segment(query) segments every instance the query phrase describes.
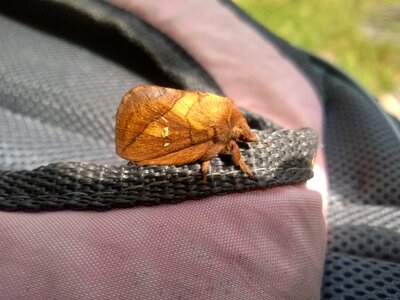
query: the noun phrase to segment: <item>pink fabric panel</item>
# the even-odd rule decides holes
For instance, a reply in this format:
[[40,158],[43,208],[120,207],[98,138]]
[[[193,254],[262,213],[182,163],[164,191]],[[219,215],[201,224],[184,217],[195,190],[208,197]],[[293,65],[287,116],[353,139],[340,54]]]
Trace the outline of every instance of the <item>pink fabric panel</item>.
[[[211,197],[197,201],[188,201],[175,205],[114,210],[102,213],[65,211],[33,214],[0,212],[0,293],[2,299],[318,299],[323,267],[326,237],[321,194],[326,193],[323,184],[316,184],[320,194],[302,186],[289,186],[265,190]],[[322,133],[322,113],[317,97],[308,83],[295,67],[272,46],[264,40],[226,8],[216,1],[157,1],[114,0],[115,4],[137,14],[172,37],[205,67],[213,75],[225,92],[241,106],[265,116],[284,126],[293,128],[310,126]],[[320,183],[325,183],[323,159],[320,154],[317,163],[322,175],[317,177]]]
[[35,214],[0,212],[0,279],[0,299],[229,299],[318,299],[321,257],[324,247],[319,238],[324,236],[325,232],[323,219],[320,214],[308,214],[322,210],[319,194],[294,187],[271,189],[268,193],[261,191],[218,197],[197,201],[189,201],[176,205],[115,210],[102,213],[92,212],[54,212]]

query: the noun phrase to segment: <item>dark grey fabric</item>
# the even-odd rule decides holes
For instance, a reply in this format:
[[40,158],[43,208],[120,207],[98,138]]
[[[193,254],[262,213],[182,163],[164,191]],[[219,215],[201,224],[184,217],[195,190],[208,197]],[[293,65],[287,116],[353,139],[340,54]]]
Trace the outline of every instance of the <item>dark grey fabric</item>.
[[399,299],[400,279],[399,265],[386,260],[379,260],[372,258],[348,255],[337,252],[329,252],[326,257],[325,270],[322,299],[346,299],[350,300],[359,299],[369,299],[373,300],[380,299]]
[[130,72],[122,66],[105,59],[84,47],[30,27],[4,16],[0,16],[1,39],[0,50],[1,69],[0,74],[0,130],[1,144],[0,169],[9,170],[32,169],[51,162],[75,160],[97,163],[121,163],[114,153],[113,130],[114,115],[120,100],[119,97],[133,85],[151,82],[139,74]]
[[330,196],[328,216],[329,223],[328,240],[328,257],[322,291],[324,299],[400,299],[400,293],[400,171],[400,143],[398,129],[392,119],[387,115],[373,102],[368,99],[359,89],[344,78],[333,73],[328,72],[323,75],[326,94],[326,150],[330,180]]
[[[326,129],[327,134],[326,149],[328,157],[328,167],[331,173],[331,207],[338,203],[350,203],[370,205],[400,206],[400,189],[399,185],[400,171],[399,156],[400,144],[398,130],[390,127],[389,116],[385,116],[375,103],[367,102],[358,91],[339,78],[325,76],[325,86],[327,98],[326,107]],[[338,165],[338,161],[344,161]]]

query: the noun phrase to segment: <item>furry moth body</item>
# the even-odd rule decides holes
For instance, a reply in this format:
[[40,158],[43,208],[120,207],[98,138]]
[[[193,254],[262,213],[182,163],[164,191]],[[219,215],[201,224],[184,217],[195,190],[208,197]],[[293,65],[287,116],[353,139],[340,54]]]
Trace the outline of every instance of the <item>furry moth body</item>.
[[242,158],[236,141],[254,142],[258,139],[252,132],[244,117],[230,98],[218,96],[213,94],[194,91],[187,91],[155,86],[138,86],[127,92],[123,97],[117,112],[115,133],[116,151],[119,156],[139,165],[180,165],[194,162],[200,160],[202,164],[201,170],[205,181],[210,161],[219,154],[232,154],[233,162],[252,178],[254,176]]

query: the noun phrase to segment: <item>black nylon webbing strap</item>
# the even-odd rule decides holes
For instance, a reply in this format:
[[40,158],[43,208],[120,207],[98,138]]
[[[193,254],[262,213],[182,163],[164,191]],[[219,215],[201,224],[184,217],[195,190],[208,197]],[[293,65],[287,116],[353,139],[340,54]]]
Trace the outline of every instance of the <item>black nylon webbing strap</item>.
[[259,138],[259,143],[245,144],[241,151],[246,162],[256,175],[255,179],[251,179],[239,169],[233,165],[230,157],[215,158],[212,162],[207,183],[202,183],[199,163],[181,166],[154,166],[140,167],[133,165],[112,166],[75,162],[50,164],[30,171],[6,171],[0,172],[0,210],[15,210],[34,211],[70,209],[77,210],[101,210],[119,207],[130,207],[138,205],[152,205],[164,203],[173,203],[188,199],[200,198],[216,194],[244,191],[257,188],[265,188],[279,185],[300,183],[312,177],[312,163],[318,144],[317,134],[312,130],[307,128],[296,130],[278,130],[269,133],[270,127],[263,131],[256,131]]

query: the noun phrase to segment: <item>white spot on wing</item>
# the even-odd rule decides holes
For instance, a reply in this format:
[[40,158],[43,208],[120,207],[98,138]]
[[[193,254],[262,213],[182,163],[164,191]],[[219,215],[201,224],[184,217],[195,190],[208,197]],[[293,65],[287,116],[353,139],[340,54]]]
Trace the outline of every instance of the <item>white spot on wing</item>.
[[169,128],[168,127],[164,127],[162,130],[162,137],[164,138],[168,136],[169,134]]

